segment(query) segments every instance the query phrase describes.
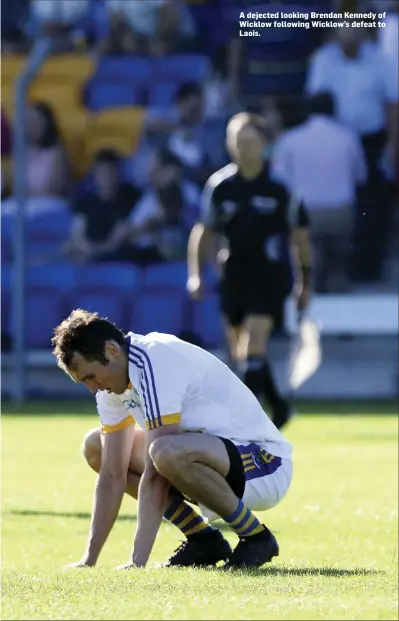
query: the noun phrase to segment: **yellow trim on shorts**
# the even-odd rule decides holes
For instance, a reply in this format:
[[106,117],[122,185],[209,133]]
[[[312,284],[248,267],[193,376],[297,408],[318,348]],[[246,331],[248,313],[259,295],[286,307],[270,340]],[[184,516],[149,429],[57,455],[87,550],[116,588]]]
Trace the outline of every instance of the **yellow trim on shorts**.
[[[169,414],[162,416],[161,417],[161,425],[157,424],[156,423],[155,428],[157,428],[160,426],[164,426],[176,424],[180,424],[181,422],[181,413],[175,413],[173,414]],[[153,423],[147,420],[146,421],[146,426],[147,430],[151,430],[153,428],[152,425]]]
[[107,424],[102,425],[102,433],[107,434],[116,432],[125,429],[132,424],[136,424],[136,422],[134,418],[130,415],[124,419],[120,422],[114,425],[105,425]]

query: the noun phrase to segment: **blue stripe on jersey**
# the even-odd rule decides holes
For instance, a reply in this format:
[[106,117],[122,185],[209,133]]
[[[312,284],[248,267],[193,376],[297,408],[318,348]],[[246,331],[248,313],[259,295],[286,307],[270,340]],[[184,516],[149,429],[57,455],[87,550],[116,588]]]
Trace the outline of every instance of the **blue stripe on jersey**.
[[154,412],[154,409],[151,401],[148,378],[144,363],[134,352],[129,351],[129,361],[133,364],[139,369],[143,372],[141,383],[141,387],[144,401],[146,416],[149,426],[150,431],[156,427]]
[[155,420],[159,424],[155,426],[161,426],[162,424],[161,416],[160,411],[154,376],[152,364],[148,355],[144,350],[135,345],[131,344],[130,351],[134,350],[138,356],[144,359],[150,374],[151,382],[152,393],[155,403]]

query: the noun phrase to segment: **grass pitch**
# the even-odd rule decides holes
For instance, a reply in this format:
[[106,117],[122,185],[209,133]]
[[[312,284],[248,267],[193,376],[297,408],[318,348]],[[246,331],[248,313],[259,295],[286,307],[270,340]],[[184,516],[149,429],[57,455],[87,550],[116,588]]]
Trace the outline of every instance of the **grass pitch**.
[[[127,496],[124,500],[120,517],[104,550],[97,568],[64,572],[62,566],[79,559],[84,550],[88,531],[95,476],[80,457],[80,443],[86,430],[99,424],[92,404],[34,404],[17,414],[3,408],[2,431],[2,619],[18,620],[99,619],[110,620],[179,619],[296,619],[398,619],[397,577],[398,573],[397,534],[398,529],[398,428],[394,408],[376,408],[373,415],[360,407],[351,415],[339,415],[333,407],[328,415],[303,414],[291,424],[286,434],[294,444],[295,471],[291,490],[280,506],[261,516],[278,538],[281,556],[269,566],[256,571],[225,574],[217,570],[171,570],[155,568],[156,563],[165,560],[179,543],[180,532],[164,522],[147,569],[120,573],[113,571],[113,567],[128,560],[136,523],[136,503]],[[221,528],[234,543],[235,537],[221,524]]]

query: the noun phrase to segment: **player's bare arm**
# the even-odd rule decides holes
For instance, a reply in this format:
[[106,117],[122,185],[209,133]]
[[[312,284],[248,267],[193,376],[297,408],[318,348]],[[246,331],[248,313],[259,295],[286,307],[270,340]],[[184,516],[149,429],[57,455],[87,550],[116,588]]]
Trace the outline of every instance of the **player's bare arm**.
[[147,432],[147,442],[148,450],[145,468],[143,475],[140,481],[138,496],[138,523],[130,565],[137,567],[144,567],[149,558],[165,512],[170,484],[155,468],[151,455],[153,448],[159,437],[166,435],[178,434],[181,433],[181,426],[173,424],[161,427]]
[[135,429],[134,425],[130,425],[124,429],[104,435],[101,465],[94,496],[94,503],[88,543],[86,551],[82,559],[76,566],[95,566],[101,551],[111,531],[119,512],[122,500],[127,484],[127,475],[134,438]]

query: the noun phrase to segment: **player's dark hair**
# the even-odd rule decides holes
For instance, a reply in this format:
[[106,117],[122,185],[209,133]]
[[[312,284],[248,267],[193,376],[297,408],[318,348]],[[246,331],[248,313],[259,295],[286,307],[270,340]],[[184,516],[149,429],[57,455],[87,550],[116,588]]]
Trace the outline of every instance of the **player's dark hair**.
[[57,360],[58,365],[65,370],[69,369],[75,353],[80,353],[87,361],[97,361],[104,365],[108,364],[104,351],[106,343],[111,340],[116,342],[120,345],[124,345],[125,341],[125,334],[107,319],[83,309],[78,309],[71,312],[68,318],[55,328],[52,340],[53,352]]
[[334,97],[331,93],[327,91],[319,92],[314,95],[309,99],[308,104],[309,114],[319,114],[326,115],[332,117],[335,113],[335,101]]

